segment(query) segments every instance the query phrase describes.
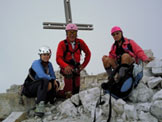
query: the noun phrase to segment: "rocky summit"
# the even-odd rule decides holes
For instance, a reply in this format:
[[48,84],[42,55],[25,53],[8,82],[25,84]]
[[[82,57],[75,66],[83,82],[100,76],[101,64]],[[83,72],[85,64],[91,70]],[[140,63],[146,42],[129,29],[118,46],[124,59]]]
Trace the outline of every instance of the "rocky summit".
[[[107,82],[107,77],[106,73],[102,73],[97,75],[88,75],[84,70],[81,76],[81,91],[77,94],[66,100],[56,99],[54,105],[47,104],[45,110],[46,111],[44,117],[41,118],[34,116],[34,110],[32,109],[35,105],[34,99],[30,99],[25,97],[23,97],[24,104],[21,103],[19,92],[20,85],[15,85],[11,86],[11,88],[7,90],[7,93],[0,94],[0,119],[5,122],[9,122],[9,117],[13,114],[17,114],[15,112],[21,112],[26,114],[20,119],[18,117],[16,121],[29,122],[93,122],[94,114],[96,118],[96,122],[107,122],[108,117],[109,113],[109,104],[110,94],[103,94],[103,93],[100,87],[101,83]],[[144,75],[138,86],[134,89],[129,97],[129,100],[125,101],[121,99],[117,99],[117,100],[112,97],[112,107],[111,122],[162,122],[162,63],[162,59],[155,58],[152,62],[144,66]],[[96,104],[101,93],[102,101],[106,101],[103,104],[96,107]],[[148,50],[147,49],[146,53],[149,57],[153,57],[152,51]],[[63,78],[57,71],[56,74],[57,78],[62,82]]]

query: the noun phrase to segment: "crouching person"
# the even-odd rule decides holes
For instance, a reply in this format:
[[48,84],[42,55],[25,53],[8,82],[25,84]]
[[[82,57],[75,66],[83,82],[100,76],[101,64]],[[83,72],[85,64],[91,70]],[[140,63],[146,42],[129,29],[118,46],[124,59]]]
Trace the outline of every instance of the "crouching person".
[[109,77],[109,82],[105,83],[102,84],[102,88],[105,90],[109,90],[110,93],[110,91],[118,98],[126,98],[132,90],[133,88],[137,86],[139,82],[143,75],[143,71],[142,67],[140,70],[140,61],[147,63],[148,63],[154,59],[152,58],[147,56],[144,52],[142,48],[134,41],[123,36],[123,32],[120,27],[116,26],[114,26],[111,30],[111,34],[114,40],[114,44],[113,44],[109,53],[109,56],[105,55],[104,55],[102,59],[104,67]]
[[49,60],[51,56],[51,50],[49,47],[45,46],[44,46],[39,49],[39,51],[40,59],[36,60],[32,63],[32,65],[29,70],[29,73],[26,79],[25,80],[23,87],[22,94],[26,96],[31,98],[32,97],[36,98],[36,104],[35,115],[42,117],[44,114],[44,105],[49,102],[52,104],[54,103],[54,99],[58,90],[59,84],[56,80],[55,74],[51,62],[49,62]]

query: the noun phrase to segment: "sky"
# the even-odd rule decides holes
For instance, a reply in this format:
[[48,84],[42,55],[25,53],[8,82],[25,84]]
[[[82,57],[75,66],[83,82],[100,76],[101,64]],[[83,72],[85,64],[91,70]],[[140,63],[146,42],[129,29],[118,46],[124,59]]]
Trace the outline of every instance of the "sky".
[[[44,45],[48,45],[52,50],[52,56],[50,60],[52,63],[55,71],[59,70],[59,66],[57,64],[55,60],[56,56],[56,50],[59,42],[66,38],[66,34],[64,30],[53,30],[43,29],[42,22],[65,22],[64,5],[64,0],[0,0],[0,58],[0,93],[4,93],[11,85],[16,84],[18,85],[23,84],[24,80],[28,74],[28,70],[34,60],[39,59],[38,52],[39,48]],[[121,27],[123,31],[124,36],[130,39],[132,39],[144,49],[151,49],[153,52],[155,57],[160,58],[162,57],[162,48],[161,44],[162,38],[161,39],[162,29],[162,1],[160,0],[70,0],[71,4],[72,18],[73,23],[88,24],[93,24],[95,30],[91,31],[78,31],[78,37],[84,40],[90,48],[92,55],[91,59],[89,63],[86,68],[87,73],[93,75],[104,72],[104,70],[101,59],[104,54],[108,55],[110,48],[114,41],[110,33],[111,28],[116,25]],[[83,61],[84,56],[83,54],[82,59]]]

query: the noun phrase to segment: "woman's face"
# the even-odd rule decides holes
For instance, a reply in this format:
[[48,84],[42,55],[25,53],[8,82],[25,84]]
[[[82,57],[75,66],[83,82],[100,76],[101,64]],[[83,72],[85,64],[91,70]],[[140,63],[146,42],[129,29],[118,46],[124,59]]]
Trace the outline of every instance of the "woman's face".
[[72,42],[73,40],[74,42],[77,37],[77,31],[75,30],[68,30],[67,33],[67,38]]
[[50,58],[50,54],[46,53],[48,54],[41,54],[40,57],[43,62],[48,62]]
[[120,41],[122,38],[122,32],[121,31],[117,31],[113,33],[112,34],[112,35],[115,41]]

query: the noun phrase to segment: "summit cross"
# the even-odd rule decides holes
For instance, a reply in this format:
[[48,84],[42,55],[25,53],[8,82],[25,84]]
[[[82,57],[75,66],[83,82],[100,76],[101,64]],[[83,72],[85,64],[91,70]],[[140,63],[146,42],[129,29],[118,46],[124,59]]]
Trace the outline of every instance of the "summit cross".
[[[51,22],[43,22],[43,28],[46,29],[60,29],[64,30],[66,26],[68,23],[72,23],[72,17],[70,4],[70,0],[64,0],[64,4],[65,14],[66,23]],[[93,30],[93,25],[91,24],[78,24],[74,23],[77,25],[79,31],[80,30]]]

